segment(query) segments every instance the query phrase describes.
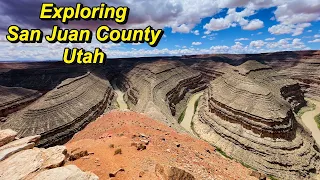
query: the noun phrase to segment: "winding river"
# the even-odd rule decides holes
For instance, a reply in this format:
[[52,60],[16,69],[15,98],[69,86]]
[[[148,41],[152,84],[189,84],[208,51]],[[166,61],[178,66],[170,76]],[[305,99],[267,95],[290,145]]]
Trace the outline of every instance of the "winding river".
[[195,103],[203,93],[204,92],[198,92],[200,93],[193,94],[189,100],[187,106],[185,113],[185,115],[183,121],[179,124],[188,131],[192,133],[193,133],[192,129],[191,128],[191,122],[194,114],[195,108]]
[[312,135],[316,141],[319,146],[320,144],[320,130],[318,128],[316,123],[314,119],[315,116],[320,113],[320,103],[319,101],[315,101],[310,99],[307,100],[314,104],[316,105],[316,106],[315,110],[306,112],[301,116],[302,121],[312,133]]
[[117,94],[117,101],[119,105],[119,109],[121,110],[125,110],[129,108],[128,107],[126,103],[123,98],[124,94],[117,86],[115,82],[115,81],[116,80],[112,81],[112,85],[114,89],[114,90]]

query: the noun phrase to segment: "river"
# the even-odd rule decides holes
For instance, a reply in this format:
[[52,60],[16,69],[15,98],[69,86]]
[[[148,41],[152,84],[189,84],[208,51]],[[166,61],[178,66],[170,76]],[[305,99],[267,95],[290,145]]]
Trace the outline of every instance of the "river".
[[315,116],[320,113],[320,103],[319,101],[315,101],[310,99],[307,100],[314,104],[316,105],[316,106],[315,110],[306,112],[301,116],[302,121],[312,133],[312,135],[316,141],[319,146],[320,144],[320,130],[318,128],[316,123],[314,119]]
[[117,86],[115,82],[115,81],[116,80],[112,81],[112,85],[114,89],[114,90],[117,94],[117,101],[119,105],[119,109],[121,110],[125,110],[129,108],[128,107],[126,103],[123,98],[124,94]]
[[203,93],[204,92],[201,92],[197,93],[191,96],[191,98],[189,99],[185,113],[185,115],[183,121],[179,124],[188,131],[192,133],[193,133],[192,129],[191,128],[191,122],[194,114],[195,108],[194,110],[195,106],[195,103]]

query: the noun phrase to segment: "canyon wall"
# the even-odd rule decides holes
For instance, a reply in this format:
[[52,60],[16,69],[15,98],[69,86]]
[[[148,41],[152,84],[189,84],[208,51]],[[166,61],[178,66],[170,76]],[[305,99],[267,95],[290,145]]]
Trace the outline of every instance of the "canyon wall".
[[195,71],[178,61],[157,61],[155,62],[138,64],[121,78],[119,82],[122,82],[119,87],[126,91],[125,98],[130,109],[139,112],[145,113],[154,118],[164,122],[171,126],[175,127],[177,130],[182,128],[177,124],[177,120],[181,114],[183,112],[190,94],[203,90],[206,86],[205,80],[203,81],[201,73]]
[[62,144],[68,140],[77,132],[104,112],[106,108],[111,107],[113,101],[115,96],[112,88],[109,82],[92,73],[89,72],[84,75],[73,78],[69,78],[65,80],[60,84],[30,105],[9,117],[1,126],[1,129],[10,128],[18,132],[18,137],[24,137],[34,135],[42,135],[38,146],[46,147],[58,144]]
[[199,104],[199,111],[193,120],[193,129],[201,138],[219,147],[228,154],[253,167],[269,175],[273,175],[282,179],[296,179],[307,178],[320,171],[320,156],[319,147],[312,137],[310,132],[306,130],[294,116],[293,110],[305,103],[301,90],[295,81],[284,77],[269,67],[254,61],[249,61],[236,67],[210,83],[209,87],[205,92]]
[[0,120],[1,122],[5,121],[6,117],[10,114],[19,110],[25,107],[40,97],[41,95],[42,94],[37,91],[18,87],[10,87],[0,86]]

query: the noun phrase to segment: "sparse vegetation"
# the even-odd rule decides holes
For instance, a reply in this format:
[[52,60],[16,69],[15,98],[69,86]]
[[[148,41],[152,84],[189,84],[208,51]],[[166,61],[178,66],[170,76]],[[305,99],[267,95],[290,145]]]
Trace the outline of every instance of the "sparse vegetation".
[[251,169],[257,171],[257,169],[256,169],[251,166],[247,164],[242,161],[239,161],[243,166],[249,169]]
[[308,101],[307,106],[301,108],[297,114],[296,113],[297,117],[301,118],[301,116],[305,113],[309,111],[313,111],[316,107],[316,105]]
[[194,107],[194,115],[196,113],[197,109],[199,103],[200,97],[196,100]]
[[278,179],[272,176],[269,176],[269,179],[272,180],[278,180]]
[[114,148],[114,144],[110,144],[109,147],[110,148]]
[[120,105],[118,101],[116,101],[116,107],[119,108],[120,108]]
[[122,150],[119,148],[120,149],[116,149],[114,153],[114,155],[121,154],[122,154]]
[[178,123],[180,124],[183,120],[185,115],[186,109],[185,107],[184,111],[183,111],[178,119]]
[[320,129],[320,114],[319,114],[315,116],[314,119],[317,125],[318,129]]
[[229,159],[234,159],[232,157],[227,155],[221,148],[215,146],[217,152],[218,152],[225,157]]

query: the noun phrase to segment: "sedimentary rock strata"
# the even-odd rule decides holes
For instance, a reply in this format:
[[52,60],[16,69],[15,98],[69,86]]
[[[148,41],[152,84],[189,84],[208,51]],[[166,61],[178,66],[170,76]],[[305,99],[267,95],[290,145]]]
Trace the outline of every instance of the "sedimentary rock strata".
[[222,62],[218,62],[207,60],[205,60],[198,63],[196,63],[191,66],[193,69],[198,70],[202,74],[204,79],[208,82],[217,78],[218,77],[222,76],[226,70],[232,67],[232,66],[226,63]]
[[0,86],[0,120],[4,121],[4,118],[10,114],[23,108],[41,96],[42,95],[38,91],[26,89],[25,88],[13,87],[8,87]]
[[306,96],[313,99],[320,100],[320,57],[316,58],[317,57],[313,57],[310,59],[301,59],[298,64],[294,66],[281,71],[279,72],[281,73],[298,81],[299,81],[299,83],[303,85],[304,89],[306,92]]
[[74,66],[58,66],[53,63],[52,67],[46,67],[48,66],[42,67],[32,66],[27,69],[13,69],[7,72],[0,75],[0,85],[11,87],[21,87],[29,89],[37,90],[44,93],[53,89],[58,85],[64,80],[68,78],[72,78],[80,76],[85,74],[89,70],[86,68]]
[[106,108],[110,107],[114,97],[114,93],[109,82],[91,73],[89,73],[75,78],[70,78],[65,80],[55,88],[47,93],[35,102],[22,110],[10,116],[5,123],[2,124],[1,129],[10,128],[18,132],[18,137],[24,137],[34,135],[41,135],[41,139],[39,146],[47,147],[52,145],[61,144],[73,136],[72,135],[81,129],[90,122],[96,119],[99,115],[103,113]]
[[189,68],[182,63],[177,61],[157,61],[152,63],[145,63],[135,66],[132,70],[125,74],[120,85],[126,92],[125,95],[129,108],[135,111],[146,113],[151,116],[166,123],[170,126],[174,126],[178,129],[177,120],[184,109],[187,100],[190,94],[205,89],[205,83],[202,79],[202,74]]
[[292,80],[288,80],[272,70],[269,66],[263,65],[253,61],[249,61],[235,68],[222,76],[211,82],[203,97],[200,102],[200,106],[199,111],[193,120],[195,132],[202,138],[214,144],[219,147],[228,154],[265,173],[271,175],[285,179],[307,178],[314,173],[319,172],[320,166],[320,155],[319,148],[316,144],[310,133],[306,131],[302,125],[296,120],[292,109],[300,107],[300,97],[296,97],[296,93],[299,96],[301,91]]

